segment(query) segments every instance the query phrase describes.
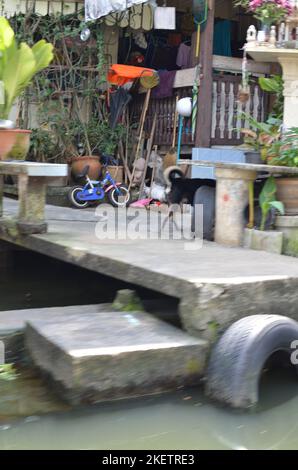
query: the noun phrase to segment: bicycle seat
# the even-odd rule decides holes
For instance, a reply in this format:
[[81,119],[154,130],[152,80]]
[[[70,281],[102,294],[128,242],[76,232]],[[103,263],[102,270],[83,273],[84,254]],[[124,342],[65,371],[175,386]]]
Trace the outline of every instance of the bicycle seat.
[[90,167],[89,165],[86,165],[83,169],[82,173],[77,175],[78,178],[81,178],[86,177],[87,173],[88,174]]

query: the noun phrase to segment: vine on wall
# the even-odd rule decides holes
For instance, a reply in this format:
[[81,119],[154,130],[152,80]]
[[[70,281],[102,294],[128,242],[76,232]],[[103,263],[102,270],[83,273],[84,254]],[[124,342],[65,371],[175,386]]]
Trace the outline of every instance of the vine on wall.
[[36,77],[31,87],[22,98],[19,103],[17,120],[20,127],[28,128],[34,109],[34,118],[36,122],[33,131],[30,158],[41,161],[64,161],[68,157],[81,154],[93,154],[100,151],[114,152],[117,145],[118,137],[121,133],[121,128],[117,126],[112,136],[108,124],[108,114],[102,90],[107,71],[103,27],[100,22],[95,22],[88,26],[91,31],[90,39],[85,42],[81,41],[80,34],[85,25],[82,11],[74,14],[39,16],[31,12],[15,15],[10,21],[18,40],[32,44],[42,38],[54,44],[55,50],[55,58],[50,67]]

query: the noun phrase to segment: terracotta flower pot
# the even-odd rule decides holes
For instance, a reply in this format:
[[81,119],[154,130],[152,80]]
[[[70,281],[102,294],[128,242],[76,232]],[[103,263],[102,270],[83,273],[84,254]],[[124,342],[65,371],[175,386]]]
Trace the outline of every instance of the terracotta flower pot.
[[30,138],[31,130],[13,129],[0,129],[0,161],[7,160],[25,160],[27,154],[30,146]]
[[123,166],[107,166],[107,169],[112,177],[116,182],[122,183],[123,181]]
[[277,194],[277,199],[284,203],[285,211],[285,215],[298,215],[298,177],[282,177],[280,178],[276,178]]
[[77,178],[79,174],[81,174],[83,170],[87,164],[89,166],[89,170],[88,174],[90,178],[90,179],[97,180],[99,179],[102,165],[101,164],[98,156],[76,156],[78,157],[73,157],[70,159],[71,171],[74,178]]

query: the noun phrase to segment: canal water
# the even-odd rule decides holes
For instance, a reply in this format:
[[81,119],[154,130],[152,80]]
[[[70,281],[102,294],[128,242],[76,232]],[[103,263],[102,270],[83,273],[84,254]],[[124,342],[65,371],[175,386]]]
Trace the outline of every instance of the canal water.
[[[5,379],[0,377],[0,449],[170,449],[298,449],[298,381],[294,371],[281,369],[268,370],[264,375],[261,386],[261,397],[258,409],[252,412],[235,412],[212,403],[203,395],[203,386],[196,389],[179,390],[175,393],[98,405],[94,407],[71,409],[57,397],[34,371],[22,366]],[[14,268],[0,272],[0,322],[1,310],[107,302],[112,300],[115,292],[125,284],[30,253],[18,253]],[[169,316],[169,311],[175,312],[177,305],[173,299],[158,297],[142,289],[139,293],[154,314],[176,323],[177,319]]]

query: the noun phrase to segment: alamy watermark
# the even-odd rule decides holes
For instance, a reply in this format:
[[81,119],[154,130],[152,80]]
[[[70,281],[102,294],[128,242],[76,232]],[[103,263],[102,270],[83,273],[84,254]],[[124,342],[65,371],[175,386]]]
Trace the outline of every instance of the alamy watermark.
[[295,350],[291,353],[291,354],[290,358],[293,365],[298,365],[298,339],[293,341],[292,341],[291,345],[291,349]]
[[171,205],[166,213],[156,210],[131,207],[127,208],[114,208],[110,205],[106,204],[101,204],[96,209],[95,214],[100,219],[95,228],[95,235],[100,240],[177,240],[184,241],[184,250],[197,250],[203,247],[203,205],[196,205],[194,209],[191,205]]
[[0,341],[0,364],[4,364],[5,362],[5,346],[3,341]]

